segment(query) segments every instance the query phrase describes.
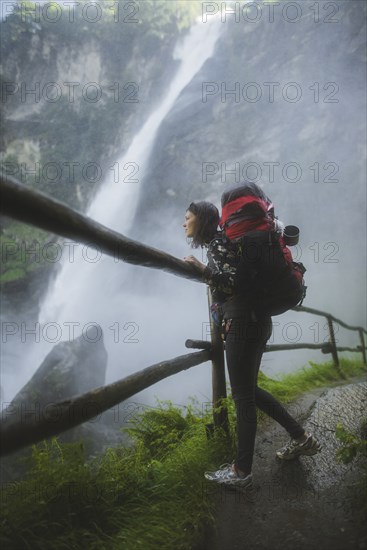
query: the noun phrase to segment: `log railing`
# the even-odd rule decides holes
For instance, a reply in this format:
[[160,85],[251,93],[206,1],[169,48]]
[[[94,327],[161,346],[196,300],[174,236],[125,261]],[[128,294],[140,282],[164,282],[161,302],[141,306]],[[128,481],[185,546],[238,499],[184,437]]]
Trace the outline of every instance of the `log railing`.
[[[50,405],[39,418],[33,414],[29,415],[13,405],[3,411],[1,426],[1,454],[5,455],[67,430],[85,422],[127,399],[144,389],[167,377],[207,361],[212,360],[212,396],[214,408],[214,425],[228,431],[228,418],[225,410],[217,408],[226,393],[223,346],[218,327],[211,322],[211,342],[186,340],[186,348],[198,348],[202,350],[151,366],[112,384],[93,390],[75,398]],[[26,187],[12,178],[0,175],[0,214],[7,216],[59,235],[96,248],[125,262],[166,271],[175,275],[201,282],[200,277],[192,267],[183,261],[163,252],[127,238],[63,204],[43,194]],[[326,317],[329,329],[329,343],[319,344],[306,344],[270,345],[266,347],[265,352],[296,349],[319,349],[324,353],[331,353],[335,366],[339,369],[338,351],[361,352],[366,365],[366,357],[364,336],[367,332],[363,327],[352,327],[326,312],[306,307],[296,307],[295,311],[310,313]],[[356,348],[336,347],[333,326],[333,321],[350,330],[358,331],[361,344]],[[209,304],[211,299],[209,291]]]
[[163,379],[177,373],[207,361],[210,359],[210,351],[199,351],[153,365],[116,382],[93,390],[69,400],[61,402],[47,404],[43,409],[36,412],[30,409],[29,404],[11,405],[3,411],[3,419],[1,429],[1,454],[5,455],[49,437],[57,435],[100,415],[107,410]]

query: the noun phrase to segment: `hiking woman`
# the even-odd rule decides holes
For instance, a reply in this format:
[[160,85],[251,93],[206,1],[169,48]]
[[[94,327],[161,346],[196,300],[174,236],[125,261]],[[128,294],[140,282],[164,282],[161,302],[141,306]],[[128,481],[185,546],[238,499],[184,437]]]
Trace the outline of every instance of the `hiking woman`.
[[214,300],[223,317],[223,322],[227,365],[233,398],[236,406],[237,426],[237,456],[232,465],[226,464],[217,471],[204,473],[207,479],[223,484],[244,487],[252,484],[252,466],[257,425],[256,406],[275,420],[288,431],[291,441],[276,453],[278,458],[287,460],[295,458],[300,455],[312,455],[319,451],[320,445],[313,435],[305,432],[303,428],[270,393],[258,387],[257,382],[258,373],[265,345],[271,334],[271,320],[269,316],[255,314],[248,297],[236,293],[236,276],[239,260],[237,244],[227,241],[218,230],[219,214],[217,208],[211,203],[204,201],[190,204],[186,212],[184,226],[186,237],[192,239],[192,248],[207,247],[208,265],[206,266],[193,256],[183,258],[202,274],[203,279],[211,288]]

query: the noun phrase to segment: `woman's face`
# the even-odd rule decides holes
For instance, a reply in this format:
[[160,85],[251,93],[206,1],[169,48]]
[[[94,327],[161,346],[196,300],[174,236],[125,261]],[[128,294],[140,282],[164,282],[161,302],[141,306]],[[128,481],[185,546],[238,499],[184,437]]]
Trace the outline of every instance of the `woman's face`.
[[193,238],[194,237],[198,222],[198,217],[189,210],[187,210],[185,216],[185,221],[183,225],[183,226],[185,230],[185,236],[189,238]]

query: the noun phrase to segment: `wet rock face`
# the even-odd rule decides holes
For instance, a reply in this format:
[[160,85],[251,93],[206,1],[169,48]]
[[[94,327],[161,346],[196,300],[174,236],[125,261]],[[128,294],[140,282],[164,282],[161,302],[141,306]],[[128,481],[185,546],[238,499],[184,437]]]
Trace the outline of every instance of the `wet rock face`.
[[314,461],[303,461],[304,472],[308,482],[315,487],[322,488],[327,488],[337,484],[351,470],[355,468],[355,463],[345,464],[337,463],[335,459],[336,453],[341,445],[335,435],[336,425],[341,422],[346,430],[354,434],[361,435],[362,424],[366,417],[367,391],[367,382],[356,383],[331,389],[320,396],[316,401],[305,427],[319,439],[322,446],[322,451]]
[[[360,116],[363,98],[358,93],[364,72],[365,55],[360,38],[365,30],[365,5],[355,2],[338,2],[340,24],[319,26],[306,16],[296,26],[277,16],[271,25],[264,15],[256,24],[250,25],[243,20],[236,22],[233,17],[224,24],[213,56],[183,91],[161,127],[144,185],[138,216],[149,213],[153,201],[157,210],[177,207],[182,211],[191,201],[211,197],[217,202],[225,186],[249,179],[266,186],[266,190],[277,205],[283,202],[289,205],[294,215],[301,216],[305,208],[305,201],[299,207],[290,201],[294,189],[282,171],[283,163],[297,160],[302,168],[310,165],[314,157],[336,158],[355,188],[361,190],[357,169],[360,160],[349,151],[347,128],[356,136],[362,136],[364,125]],[[307,185],[312,185],[312,176],[303,171],[297,183],[297,198],[300,194],[308,202],[309,189],[302,190]],[[338,186],[317,185],[318,197],[338,196]],[[326,95],[332,91],[332,81],[349,96],[345,106],[342,92],[330,98]],[[297,84],[299,94],[296,101],[286,94],[290,82]],[[321,90],[329,82],[328,92],[319,97],[310,86],[319,84]],[[280,162],[280,170],[274,170],[271,178],[265,162]],[[311,2],[302,2],[303,12],[310,12]],[[274,86],[274,94],[268,95],[270,83]],[[330,141],[330,131],[338,139]],[[322,209],[322,203],[316,207]]]
[[[143,178],[141,196],[134,226],[134,238],[152,243],[152,225],[157,234],[155,245],[166,250],[168,237],[167,224],[171,223],[178,242],[183,238],[180,223],[186,209],[192,201],[209,200],[220,206],[220,197],[225,189],[246,179],[259,184],[274,203],[276,215],[285,223],[294,224],[301,228],[301,244],[303,251],[320,238],[325,242],[336,243],[341,252],[334,267],[336,287],[322,265],[303,256],[307,270],[306,280],[310,283],[305,305],[317,304],[320,309],[331,310],[337,295],[340,313],[349,312],[352,324],[365,325],[365,312],[360,309],[360,294],[355,298],[349,293],[345,303],[337,290],[346,278],[358,277],[366,268],[360,263],[360,242],[354,237],[365,223],[360,204],[364,200],[365,178],[361,176],[365,153],[358,153],[358,145],[365,142],[365,100],[360,91],[364,87],[365,71],[365,47],[361,43],[366,31],[366,3],[358,1],[339,1],[332,4],[338,12],[339,24],[315,24],[311,14],[317,4],[321,12],[332,5],[302,0],[291,7],[291,3],[283,2],[292,10],[296,4],[303,14],[300,21],[294,24],[276,15],[272,24],[266,16],[267,3],[255,2],[262,14],[258,22],[249,24],[244,18],[227,17],[213,55],[181,94],[160,128],[149,164]],[[338,223],[340,212],[344,212],[348,223]],[[329,288],[322,298],[317,288]],[[313,171],[317,165],[321,173],[315,176]],[[287,95],[297,88],[298,95]],[[330,177],[333,166],[338,173]],[[364,281],[356,284],[364,289]],[[274,6],[281,13],[282,5]],[[274,95],[268,92],[274,85]],[[297,174],[291,173],[297,164]],[[219,8],[221,3],[212,3]]]

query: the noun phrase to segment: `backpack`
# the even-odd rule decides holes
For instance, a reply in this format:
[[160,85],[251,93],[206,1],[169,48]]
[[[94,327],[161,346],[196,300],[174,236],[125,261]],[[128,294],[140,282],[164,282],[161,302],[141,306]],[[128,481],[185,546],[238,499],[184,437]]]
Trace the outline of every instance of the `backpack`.
[[232,244],[236,244],[239,258],[235,282],[235,294],[242,295],[246,297],[252,310],[259,316],[272,316],[281,314],[302,303],[306,293],[306,288],[303,276],[306,270],[302,263],[293,262],[291,250],[287,247],[298,243],[298,229],[294,226],[288,226],[284,229],[275,217],[273,204],[257,185],[247,182],[222,194],[222,214],[220,225],[225,236]]

